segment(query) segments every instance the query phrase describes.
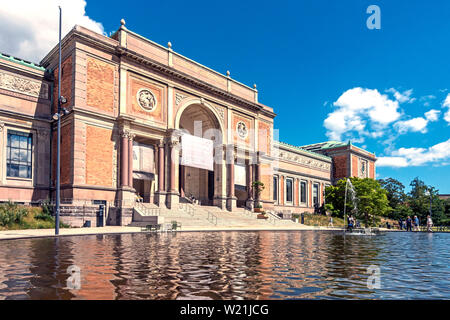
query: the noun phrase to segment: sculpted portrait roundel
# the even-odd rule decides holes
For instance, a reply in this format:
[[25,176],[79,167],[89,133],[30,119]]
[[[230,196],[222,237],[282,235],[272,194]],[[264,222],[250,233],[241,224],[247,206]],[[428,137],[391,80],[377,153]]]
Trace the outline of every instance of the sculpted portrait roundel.
[[157,103],[155,95],[148,89],[144,88],[142,88],[137,92],[137,96],[136,96],[139,106],[146,111],[153,111],[156,107]]
[[236,129],[237,133],[239,137],[239,138],[244,139],[248,136],[248,130],[246,125],[243,121],[239,121],[237,124]]

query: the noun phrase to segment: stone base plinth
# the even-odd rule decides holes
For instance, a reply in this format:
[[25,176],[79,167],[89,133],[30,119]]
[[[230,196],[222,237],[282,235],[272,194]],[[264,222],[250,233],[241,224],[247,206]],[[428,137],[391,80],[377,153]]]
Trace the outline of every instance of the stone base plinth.
[[226,206],[228,211],[234,211],[236,209],[237,205],[237,198],[235,197],[231,197],[227,198],[227,204]]
[[167,208],[171,209],[175,209],[178,208],[179,200],[179,193],[177,192],[168,192],[166,196],[166,204]]
[[215,197],[213,200],[213,205],[218,207],[222,209],[226,209],[227,207],[227,198],[223,197]]
[[165,207],[166,205],[166,196],[167,196],[166,192],[156,192],[154,198],[154,203],[160,207]]

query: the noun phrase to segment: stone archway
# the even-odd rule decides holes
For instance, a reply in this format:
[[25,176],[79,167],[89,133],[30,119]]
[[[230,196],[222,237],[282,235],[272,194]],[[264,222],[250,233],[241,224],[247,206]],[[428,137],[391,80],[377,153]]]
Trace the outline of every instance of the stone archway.
[[175,128],[185,133],[214,141],[214,171],[187,166],[179,166],[179,191],[181,196],[192,197],[199,200],[200,204],[207,205],[215,205],[225,209],[226,203],[226,178],[225,165],[223,159],[224,132],[223,127],[214,108],[197,99],[194,99],[182,105],[178,111],[175,121]]

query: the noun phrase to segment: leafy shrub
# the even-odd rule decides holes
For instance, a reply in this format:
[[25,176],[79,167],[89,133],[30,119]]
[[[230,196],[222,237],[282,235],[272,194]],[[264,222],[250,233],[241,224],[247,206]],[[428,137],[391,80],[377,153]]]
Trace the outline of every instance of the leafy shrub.
[[0,204],[0,226],[6,227],[10,226],[14,224],[20,224],[22,223],[24,218],[27,216],[28,212],[24,207],[19,206],[15,203],[8,201],[10,202]]

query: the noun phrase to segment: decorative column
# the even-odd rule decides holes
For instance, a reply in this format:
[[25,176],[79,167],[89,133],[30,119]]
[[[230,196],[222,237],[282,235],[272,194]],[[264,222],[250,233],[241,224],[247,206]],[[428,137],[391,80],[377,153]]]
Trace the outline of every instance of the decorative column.
[[120,156],[121,162],[121,187],[128,186],[128,173],[129,175],[128,166],[128,160],[129,162],[128,155],[128,151],[129,147],[128,140],[128,132],[124,131],[121,134],[121,158]]
[[133,187],[133,140],[135,136],[135,135],[130,133],[128,136],[128,187],[129,185],[132,189]]
[[[261,181],[260,172],[260,165],[259,163],[254,165],[255,175],[255,181]],[[255,195],[255,199],[257,203],[260,201],[260,195],[258,193]]]
[[[119,201],[116,213],[115,225],[127,225],[132,222],[133,213],[133,209],[135,202],[135,194],[133,189],[129,187],[130,171],[130,161],[132,162],[132,158],[130,159],[130,150],[132,153],[132,146],[130,149],[130,133],[127,129],[122,129],[120,137],[120,182],[121,188],[118,190],[117,199]],[[131,175],[132,178],[132,172]]]
[[253,185],[252,187],[253,179],[253,165],[249,163],[247,163],[247,189],[248,195],[246,203],[246,207],[250,209],[251,210],[253,210],[254,205],[253,198]]
[[165,196],[166,194],[164,186],[164,181],[165,173],[164,175],[165,167],[165,161],[164,163],[165,155],[165,147],[164,142],[165,141],[161,140],[158,145],[158,190],[157,190],[155,199],[156,203],[160,206],[164,204],[165,204]]
[[227,166],[228,185],[226,186],[228,187],[227,192],[227,208],[229,211],[233,211],[236,207],[237,198],[235,197],[234,188],[235,190],[234,177],[234,173],[235,161],[236,157],[234,149],[228,149],[226,154]]
[[176,187],[176,183],[179,159],[179,152],[178,148],[179,142],[179,137],[172,137],[169,143],[169,154],[170,158],[169,173],[169,187],[166,200],[168,208],[176,208],[179,202],[179,193]]

